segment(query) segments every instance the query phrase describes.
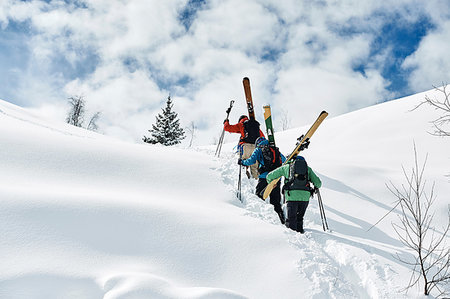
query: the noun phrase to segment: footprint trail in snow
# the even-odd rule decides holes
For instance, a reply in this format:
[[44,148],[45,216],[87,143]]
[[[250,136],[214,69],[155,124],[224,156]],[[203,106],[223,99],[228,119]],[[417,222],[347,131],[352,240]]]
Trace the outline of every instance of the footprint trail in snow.
[[[386,263],[380,262],[379,256],[373,253],[379,250],[369,245],[353,241],[342,232],[323,232],[319,209],[316,198],[311,199],[305,217],[305,234],[300,234],[289,229],[282,225],[273,209],[273,206],[257,197],[254,193],[256,180],[248,179],[243,172],[241,189],[242,195],[242,206],[247,216],[257,218],[269,223],[280,227],[280,233],[284,234],[288,243],[299,252],[299,259],[296,263],[299,275],[310,280],[310,287],[314,298],[408,298],[396,288],[394,283],[397,273]],[[230,191],[236,193],[239,167],[236,163],[237,157],[232,153],[222,153],[221,158],[216,158],[220,166],[217,170],[221,173],[222,179]],[[333,219],[327,214],[329,224],[332,231]],[[383,280],[384,284],[378,283]],[[326,203],[324,205],[326,213]]]

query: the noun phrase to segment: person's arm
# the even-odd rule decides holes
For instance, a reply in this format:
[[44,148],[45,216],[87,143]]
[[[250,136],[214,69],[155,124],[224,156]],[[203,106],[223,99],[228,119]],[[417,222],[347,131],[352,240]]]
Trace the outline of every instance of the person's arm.
[[283,176],[284,177],[288,177],[289,175],[289,164],[287,164],[282,166],[281,166],[272,171],[267,174],[266,179],[268,183]]
[[308,173],[309,179],[314,185],[314,187],[319,188],[322,186],[322,183],[320,179],[309,166],[308,169]]
[[247,166],[249,166],[255,164],[258,160],[258,155],[260,154],[261,150],[260,148],[256,148],[253,152],[251,156],[248,159],[242,160],[242,165]]
[[229,124],[229,122],[227,119],[224,123],[224,130],[231,133],[241,133],[243,128],[243,124],[242,123],[238,123],[234,125]]

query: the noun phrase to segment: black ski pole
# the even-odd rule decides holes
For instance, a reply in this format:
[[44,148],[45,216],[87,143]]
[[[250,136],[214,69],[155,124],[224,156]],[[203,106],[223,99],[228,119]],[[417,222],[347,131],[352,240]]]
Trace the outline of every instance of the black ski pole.
[[319,207],[321,215],[322,222],[323,228],[324,231],[329,230],[328,224],[327,221],[325,214],[325,213],[321,196],[319,189],[317,187],[316,191],[318,199]]
[[319,195],[318,197],[318,202],[320,213],[322,224],[323,230],[326,231],[325,225],[324,222],[324,217],[322,208],[322,204]]
[[[220,154],[223,142],[224,136],[225,131],[223,127],[222,131],[216,150],[215,154],[218,158],[220,155]],[[231,99],[230,104],[229,108],[226,111],[227,115],[226,119],[228,119],[230,113],[234,103],[234,100],[232,100]]]

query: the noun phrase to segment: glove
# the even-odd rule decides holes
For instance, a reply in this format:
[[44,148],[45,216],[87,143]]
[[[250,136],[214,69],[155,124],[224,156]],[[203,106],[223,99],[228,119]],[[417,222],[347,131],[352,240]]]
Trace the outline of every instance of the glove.
[[320,189],[316,187],[315,186],[313,190],[314,194],[317,194],[319,190]]
[[230,120],[226,119],[225,119],[223,123],[224,124]]
[[243,159],[239,158],[237,164],[243,166],[242,160]]
[[228,114],[230,114],[231,110],[231,107],[227,109],[226,112]]

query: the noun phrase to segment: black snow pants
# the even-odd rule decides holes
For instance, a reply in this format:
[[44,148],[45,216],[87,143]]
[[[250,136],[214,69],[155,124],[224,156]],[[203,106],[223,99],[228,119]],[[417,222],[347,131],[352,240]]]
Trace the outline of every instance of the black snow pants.
[[287,204],[287,214],[286,226],[295,231],[302,233],[304,233],[303,224],[303,220],[309,201],[288,201]]
[[[282,210],[281,203],[280,182],[280,180],[269,195],[270,199],[270,203],[274,206],[275,213],[276,212],[280,218],[280,220],[283,224],[285,223],[285,219],[284,214]],[[256,188],[256,192],[255,190],[256,195],[262,199],[263,191],[268,184],[266,179],[264,178],[259,178],[258,181]]]

